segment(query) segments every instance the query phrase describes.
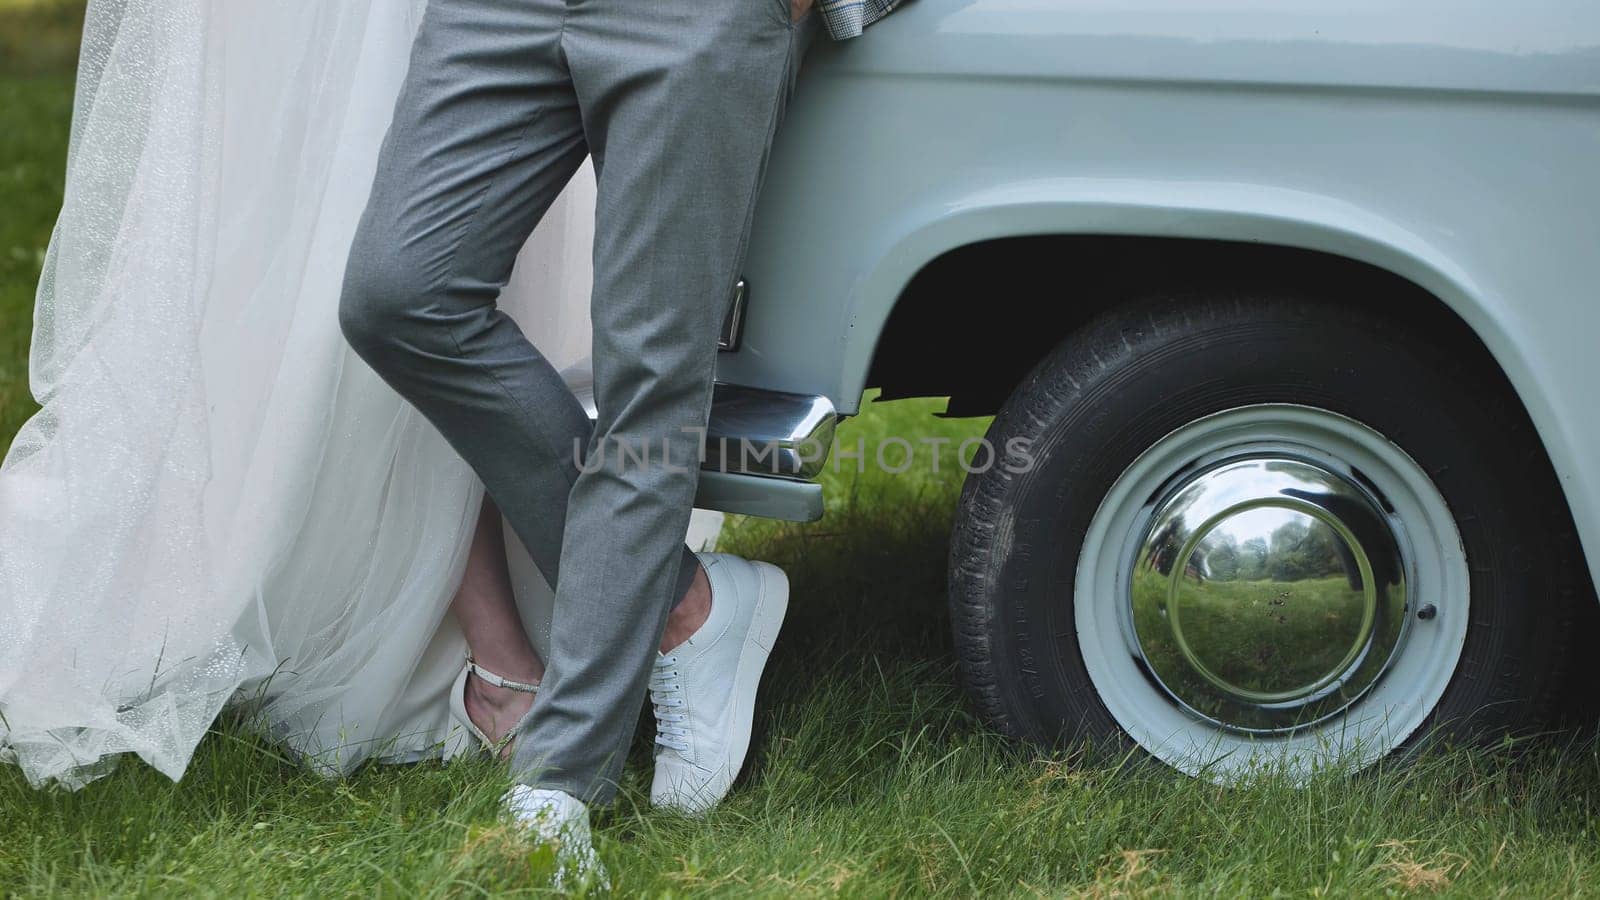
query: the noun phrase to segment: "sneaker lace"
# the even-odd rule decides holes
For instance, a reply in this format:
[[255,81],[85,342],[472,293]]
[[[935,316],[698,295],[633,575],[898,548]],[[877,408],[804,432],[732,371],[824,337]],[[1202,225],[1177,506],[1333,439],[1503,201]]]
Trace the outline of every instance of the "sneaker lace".
[[656,724],[656,744],[681,754],[689,750],[687,715],[683,710],[686,704],[677,657],[671,654],[658,656],[654,663],[649,685]]

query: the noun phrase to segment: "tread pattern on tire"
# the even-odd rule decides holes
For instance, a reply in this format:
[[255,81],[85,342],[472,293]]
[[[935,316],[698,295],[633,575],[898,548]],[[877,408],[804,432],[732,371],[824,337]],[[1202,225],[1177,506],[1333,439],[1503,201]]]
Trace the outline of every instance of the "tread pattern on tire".
[[[1528,545],[1547,548],[1550,558],[1525,562],[1549,575],[1508,574],[1531,582],[1538,620],[1530,625],[1544,651],[1541,671],[1531,675],[1515,708],[1488,711],[1474,721],[1473,730],[1491,733],[1523,729],[1544,721],[1560,695],[1563,670],[1570,656],[1575,607],[1586,583],[1570,515],[1526,413],[1497,371],[1487,371],[1469,354],[1454,351],[1449,341],[1361,309],[1337,306],[1322,297],[1238,291],[1225,296],[1216,292],[1168,293],[1115,309],[1071,335],[1032,370],[999,411],[987,437],[997,448],[1013,437],[1040,438],[1080,405],[1103,397],[1108,373],[1123,372],[1129,361],[1180,341],[1189,353],[1207,347],[1207,335],[1217,329],[1248,327],[1252,322],[1315,324],[1335,313],[1348,330],[1375,336],[1382,346],[1401,347],[1425,357],[1443,378],[1481,396],[1483,417],[1503,428],[1495,454],[1516,462],[1529,476],[1514,514],[1537,535]],[[1096,695],[1072,703],[1086,720],[1066,731],[1040,718],[1011,685],[998,611],[1000,564],[1011,550],[1015,498],[1030,488],[1028,475],[997,467],[969,477],[963,488],[952,536],[949,561],[950,607],[960,675],[967,694],[983,721],[1011,738],[1051,745],[1081,734],[1127,743]],[[1477,653],[1497,653],[1497,635],[1480,636]]]

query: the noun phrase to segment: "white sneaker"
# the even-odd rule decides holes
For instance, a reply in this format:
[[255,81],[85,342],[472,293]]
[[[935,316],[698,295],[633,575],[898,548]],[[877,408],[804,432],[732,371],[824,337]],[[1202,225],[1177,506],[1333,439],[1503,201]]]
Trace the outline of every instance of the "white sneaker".
[[657,656],[649,684],[657,723],[655,768],[651,794],[652,804],[694,815],[707,811],[724,797],[742,767],[749,746],[755,698],[759,681],[787,609],[789,589],[786,576],[778,567],[725,554],[697,554],[711,584],[712,604],[708,619],[694,635],[674,650]]
[[551,886],[562,891],[576,888],[586,883],[606,891],[610,890],[608,876],[593,847],[588,808],[582,801],[562,791],[516,785],[502,797],[501,803],[515,823],[525,829],[536,842],[554,846],[556,869]]

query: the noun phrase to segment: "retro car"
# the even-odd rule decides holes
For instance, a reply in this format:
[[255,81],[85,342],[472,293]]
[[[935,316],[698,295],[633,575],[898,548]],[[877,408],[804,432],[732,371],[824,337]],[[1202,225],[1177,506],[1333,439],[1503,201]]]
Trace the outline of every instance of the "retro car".
[[774,150],[740,291],[730,302],[713,417],[701,505],[802,521],[823,514],[818,447],[872,386],[885,397],[948,396],[948,415],[996,415],[988,436],[1010,461],[967,477],[951,541],[949,599],[963,680],[985,721],[1020,740],[1138,748],[1183,771],[1222,777],[1265,765],[1362,767],[1440,735],[1494,735],[1536,727],[1560,691],[1600,558],[1600,6],[1576,1],[1380,0],[914,0],[856,41],[814,47]]

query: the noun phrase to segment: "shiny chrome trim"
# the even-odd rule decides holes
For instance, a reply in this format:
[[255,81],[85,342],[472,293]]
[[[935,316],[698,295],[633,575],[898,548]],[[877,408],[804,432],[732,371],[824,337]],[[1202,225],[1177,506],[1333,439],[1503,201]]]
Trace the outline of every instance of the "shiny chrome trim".
[[744,314],[749,291],[748,282],[741,278],[735,286],[724,318],[718,343],[719,350],[729,352],[738,351],[741,342],[744,323]]
[[1127,579],[1135,639],[1148,673],[1179,704],[1225,728],[1256,733],[1281,733],[1318,722],[1349,708],[1372,687],[1392,663],[1407,626],[1408,585],[1402,545],[1380,501],[1354,479],[1308,459],[1275,453],[1263,455],[1245,454],[1186,475],[1155,505]]
[[703,469],[731,473],[801,479],[811,479],[821,472],[830,452],[838,417],[833,403],[825,397],[778,392],[720,383],[714,386],[713,401],[707,432]]
[[729,513],[795,522],[811,522],[821,518],[824,510],[823,489],[819,483],[789,479],[736,474],[703,470],[700,474],[695,506],[702,509],[717,510]]
[[[808,480],[821,473],[831,450],[838,417],[834,404],[825,397],[764,390],[719,382],[714,385],[713,398],[706,433],[702,470],[764,477]],[[592,422],[596,416],[592,384],[586,381],[573,384],[573,390]]]

